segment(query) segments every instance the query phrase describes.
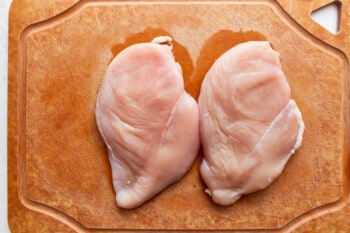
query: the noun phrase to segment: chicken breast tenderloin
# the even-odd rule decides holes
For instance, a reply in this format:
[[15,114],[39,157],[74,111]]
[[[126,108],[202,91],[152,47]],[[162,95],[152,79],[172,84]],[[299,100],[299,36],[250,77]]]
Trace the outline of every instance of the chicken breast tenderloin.
[[222,55],[213,65],[206,75],[201,87],[199,99],[200,123],[200,132],[204,155],[200,170],[202,178],[208,187],[206,191],[215,203],[226,206],[234,203],[244,194],[250,193],[264,188],[270,184],[282,171],[289,158],[301,144],[304,127],[301,114],[294,100],[290,100],[290,87],[282,71],[279,56],[270,46],[268,42],[251,41],[237,45]]
[[167,37],[158,37],[151,43],[143,43],[132,45],[119,53],[109,66],[98,94],[96,109],[96,118],[98,127],[107,146],[112,170],[113,184],[116,194],[117,206],[130,209],[141,205],[168,186],[181,178],[191,166],[198,152],[200,144],[199,137],[199,116],[197,102],[185,92],[181,68],[175,61],[172,53],[171,38]]

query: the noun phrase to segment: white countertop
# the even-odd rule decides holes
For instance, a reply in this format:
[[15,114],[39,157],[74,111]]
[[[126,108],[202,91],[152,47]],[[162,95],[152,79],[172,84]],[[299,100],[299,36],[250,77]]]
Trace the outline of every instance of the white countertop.
[[0,232],[6,233],[10,232],[8,227],[7,214],[7,74],[8,54],[7,56],[8,46],[8,13],[10,2],[10,0],[1,0],[0,3]]
[[[11,0],[1,0],[0,3],[0,233],[9,233],[7,211],[7,90],[8,58],[8,12]],[[313,15],[314,19],[322,24],[332,32],[336,32],[336,9],[331,7],[324,12],[320,12],[320,14]]]

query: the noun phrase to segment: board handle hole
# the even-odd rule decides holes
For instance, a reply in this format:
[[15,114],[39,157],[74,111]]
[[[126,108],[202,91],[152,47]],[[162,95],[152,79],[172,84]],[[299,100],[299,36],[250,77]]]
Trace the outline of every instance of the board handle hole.
[[341,21],[341,13],[342,3],[338,0],[336,0],[311,12],[311,18],[317,23],[332,33],[335,34],[339,33],[340,29]]

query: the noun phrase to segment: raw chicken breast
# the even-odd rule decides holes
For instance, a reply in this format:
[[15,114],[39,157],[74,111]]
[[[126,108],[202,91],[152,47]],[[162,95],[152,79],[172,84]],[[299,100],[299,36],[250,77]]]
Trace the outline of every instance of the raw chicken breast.
[[271,48],[268,42],[251,41],[237,45],[225,53],[216,61],[208,72],[202,84],[199,99],[200,123],[200,133],[204,154],[204,158],[200,167],[200,171],[202,178],[208,187],[206,191],[211,197],[215,203],[226,206],[234,203],[244,194],[250,193],[264,188],[270,184],[282,171],[289,158],[301,144],[304,126],[300,112],[294,100],[290,100],[290,87],[282,71],[278,53]]
[[158,37],[151,43],[142,43],[133,45],[125,49],[112,61],[107,70],[101,87],[98,94],[96,109],[96,118],[99,129],[108,149],[113,179],[113,183],[116,194],[117,205],[124,208],[134,208],[144,203],[172,183],[180,179],[192,165],[199,149],[199,116],[197,102],[185,92],[181,68],[175,61],[172,53],[171,38],[167,37]]

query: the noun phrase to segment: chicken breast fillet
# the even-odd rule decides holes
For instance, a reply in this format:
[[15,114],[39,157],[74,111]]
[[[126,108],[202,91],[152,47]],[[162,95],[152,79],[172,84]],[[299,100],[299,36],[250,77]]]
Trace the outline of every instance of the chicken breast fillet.
[[204,154],[204,158],[200,167],[200,171],[202,178],[208,187],[206,191],[211,197],[215,203],[226,206],[234,203],[244,194],[250,193],[264,188],[270,184],[282,171],[289,158],[301,144],[304,127],[301,114],[294,100],[290,99],[290,87],[282,71],[279,54],[272,49],[268,42],[251,41],[237,45],[225,53],[216,61],[208,72],[202,84],[199,99],[200,123],[200,133]]
[[185,92],[182,74],[179,64],[175,62],[169,37],[158,37],[151,43],[143,43],[132,45],[124,50],[112,61],[107,70],[102,84],[98,94],[96,109],[96,118],[98,127],[107,146],[112,170],[113,184],[116,194],[117,206],[130,209],[141,205],[168,186],[181,178],[191,166],[199,150],[199,116],[197,102]]

